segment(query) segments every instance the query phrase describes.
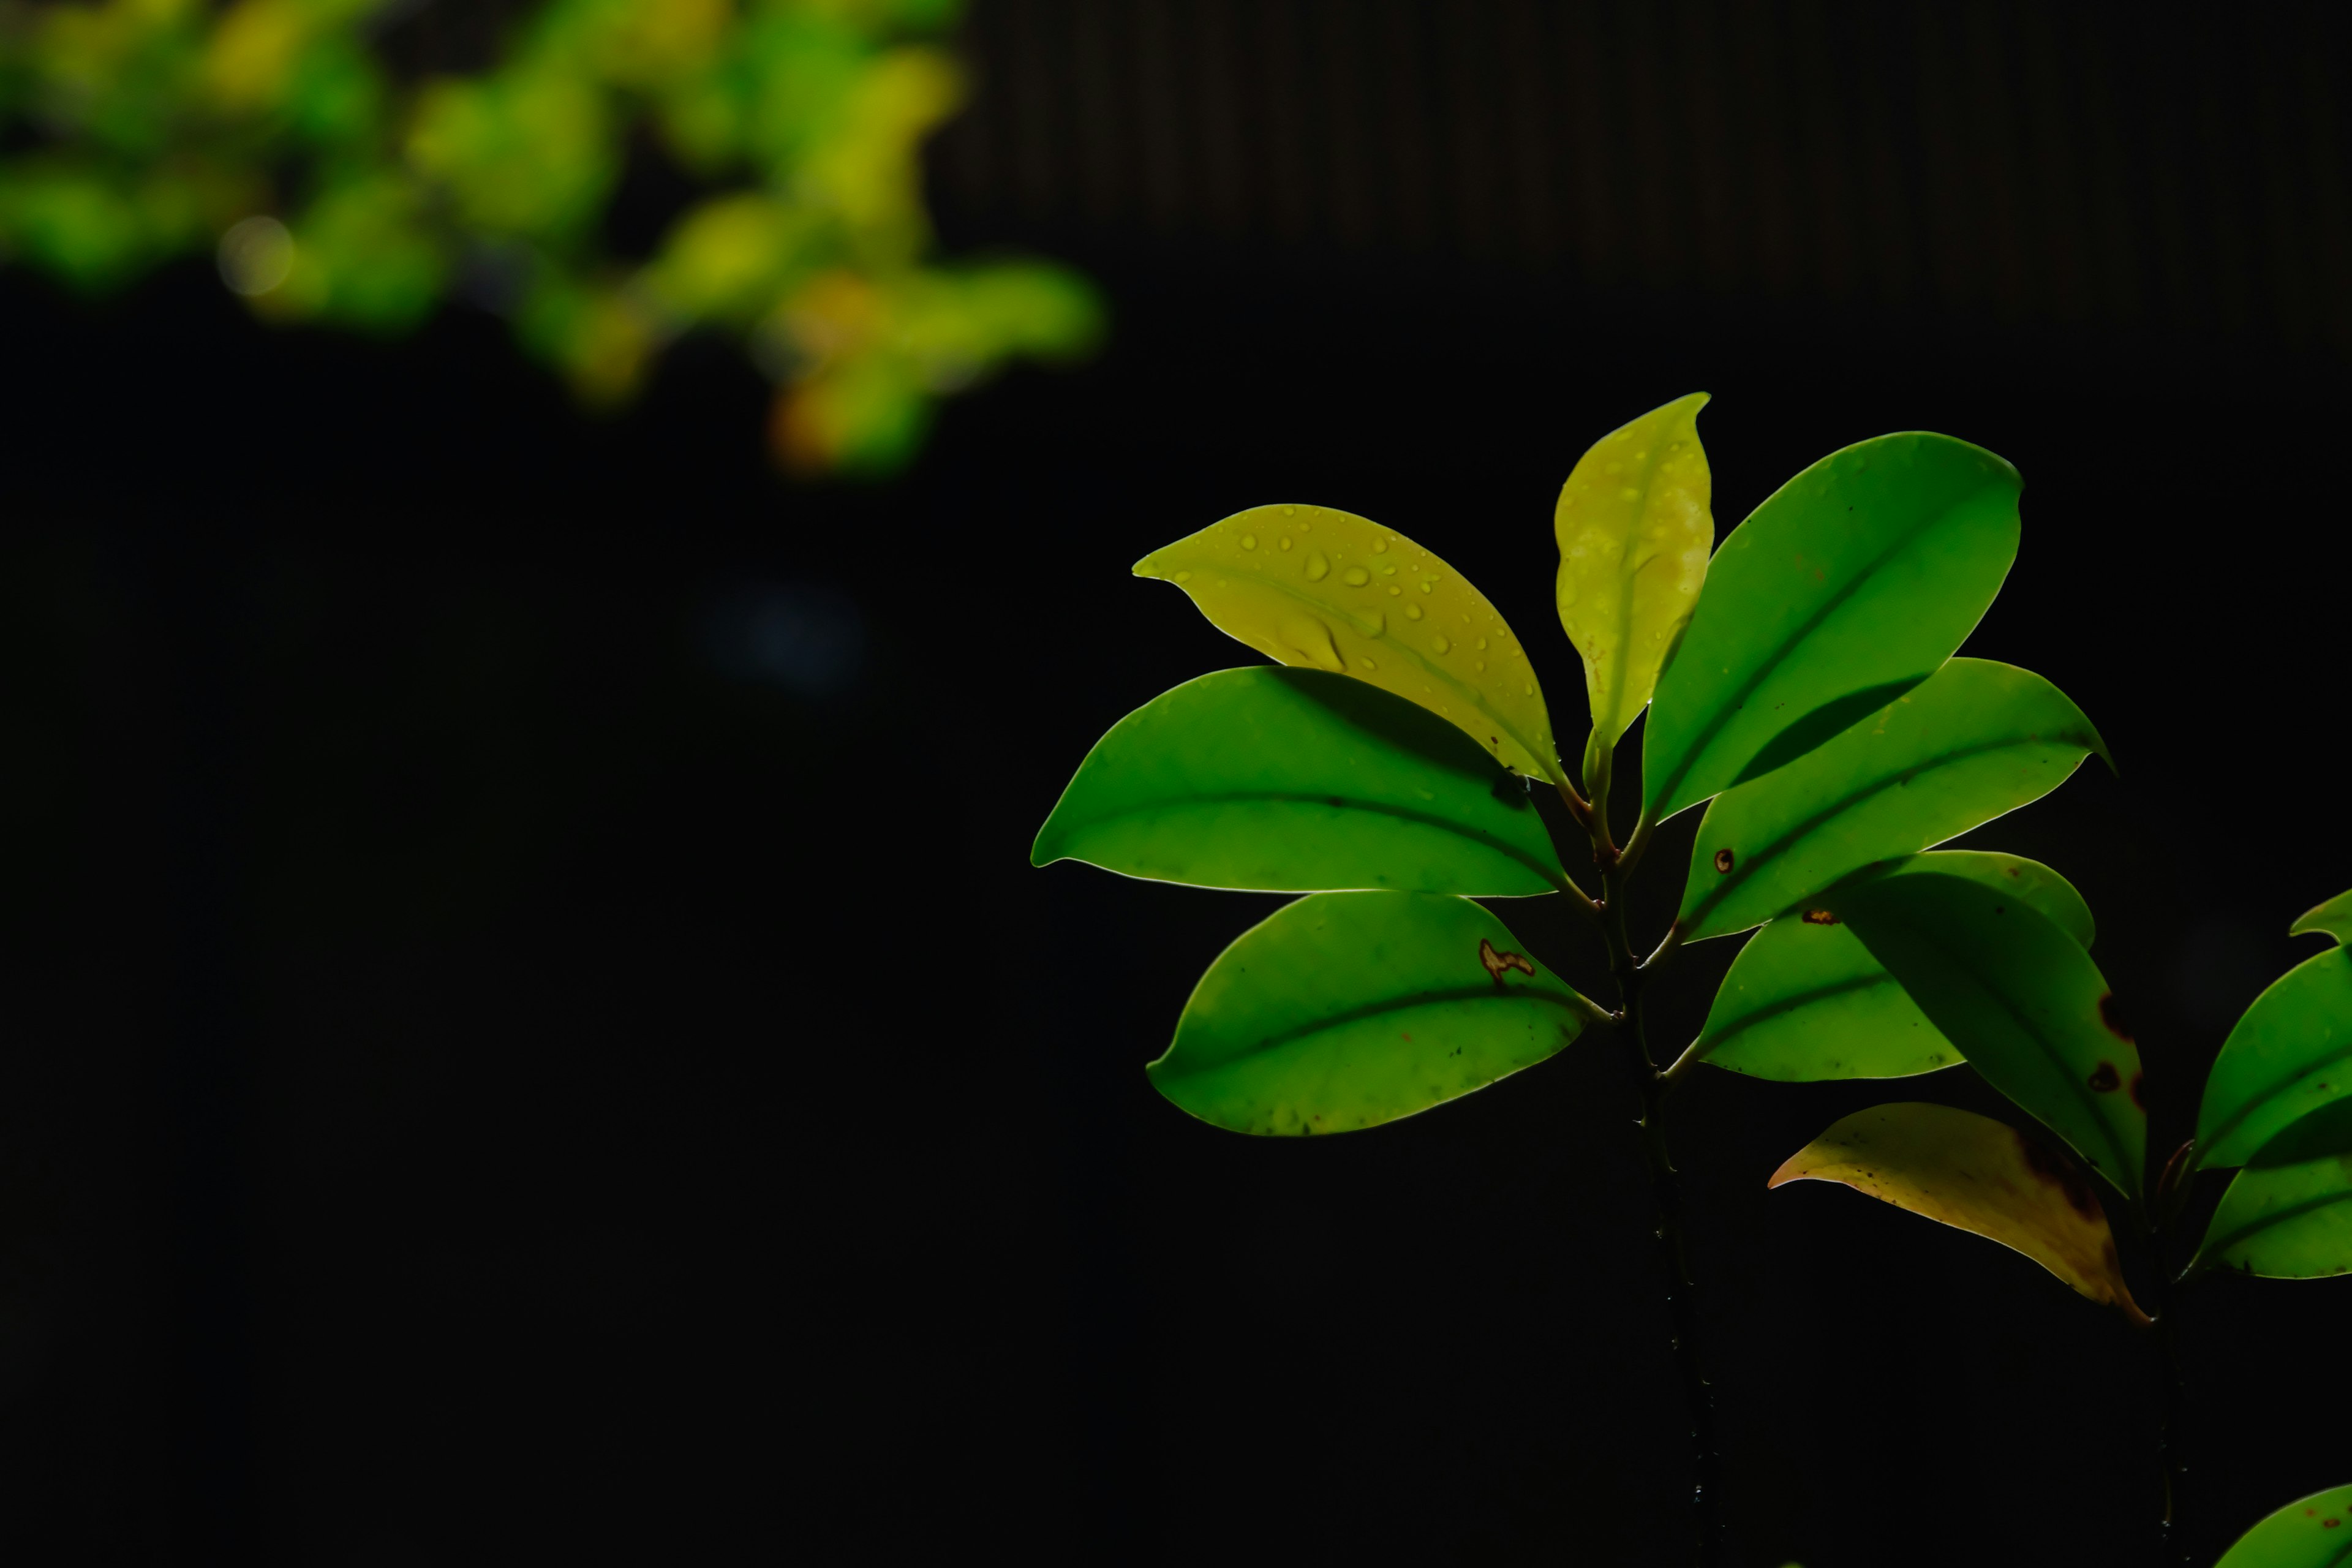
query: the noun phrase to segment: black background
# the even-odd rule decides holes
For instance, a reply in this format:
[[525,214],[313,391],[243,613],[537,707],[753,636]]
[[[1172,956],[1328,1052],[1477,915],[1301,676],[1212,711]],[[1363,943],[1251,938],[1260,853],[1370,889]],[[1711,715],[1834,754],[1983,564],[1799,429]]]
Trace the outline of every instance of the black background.
[[[1332,1142],[1248,1142],[1190,1122],[1143,1079],[1199,970],[1275,900],[1025,866],[1026,844],[1087,744],[1117,717],[1181,679],[1252,658],[1130,562],[1242,505],[1305,500],[1367,513],[1434,548],[1486,589],[1530,643],[1565,737],[1580,734],[1580,679],[1550,608],[1550,500],[1587,443],[1672,395],[1705,387],[1719,532],[1813,458],[1885,429],[1938,428],[2000,451],[2027,477],[2023,552],[1969,650],[2050,675],[2099,722],[2119,763],[1969,838],[2058,865],[2099,914],[2098,958],[2139,1032],[2158,1151],[2188,1133],[2204,1067],[2237,1010],[2300,953],[2286,922],[2352,880],[2339,816],[2342,355],[2236,322],[2092,322],[1942,300],[1601,282],[1536,263],[1125,227],[966,200],[940,195],[949,242],[1046,245],[1095,271],[1115,312],[1109,349],[1075,374],[1022,374],[951,406],[919,468],[889,488],[788,487],[759,448],[766,390],[728,349],[687,342],[627,416],[584,420],[488,319],[457,308],[404,345],[261,329],[193,264],[94,308],[4,276],[7,917],[0,955],[0,1540],[49,1560],[409,1563],[512,1555],[879,1561],[988,1547],[1038,1559],[1675,1563],[1686,1556],[1681,1443],[1628,1098],[1610,1059],[1581,1048],[1438,1112]],[[2003,1109],[1964,1068],[1904,1085],[1780,1086],[1702,1073],[1671,1108],[1687,1175],[1740,1563],[2147,1563],[2156,1500],[2147,1345],[2020,1258],[1821,1184],[1766,1194],[1768,1172],[1838,1115],[1893,1097]],[[2220,1279],[2189,1300],[2191,1541],[2204,1561],[2271,1507],[2352,1475],[2328,1390],[2348,1287]],[[1539,956],[1605,995],[1597,946],[1551,901],[1500,906]],[[1679,961],[1656,1033],[1686,1040],[1734,942]],[[1695,814],[1664,830],[1636,903],[1637,930],[1664,927]]]

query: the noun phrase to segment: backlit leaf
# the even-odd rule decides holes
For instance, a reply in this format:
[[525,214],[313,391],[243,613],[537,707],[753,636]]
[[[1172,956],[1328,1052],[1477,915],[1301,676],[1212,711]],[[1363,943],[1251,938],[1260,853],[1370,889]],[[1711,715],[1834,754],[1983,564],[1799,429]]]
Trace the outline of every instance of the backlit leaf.
[[1386,889],[1486,895],[1531,895],[1556,889],[1565,876],[1525,785],[1437,715],[1357,680],[1313,670],[1254,666],[1206,675],[1171,690],[1118,722],[1088,753],[1038,837],[1032,863],[1075,858],[1129,876],[1215,887],[1277,891]]
[[1251,508],[1155,552],[1135,565],[1135,574],[1175,582],[1218,628],[1281,663],[1353,676],[1435,711],[1470,734],[1486,752],[1513,771],[1559,781],[1563,777],[1539,685],[1519,641],[1486,598],[1443,561],[1403,536],[1350,513],[1306,504]]
[[[1695,1059],[1744,1074],[1783,1081],[1910,1076],[1955,1064],[1962,1058],[1854,934],[1843,925],[1786,917],[1769,923],[1746,944],[1723,981],[1693,1052]],[[2003,889],[2040,910],[2086,948],[2094,935],[2090,911],[2078,892],[2052,868],[2024,858],[1983,851],[1941,851],[1919,855],[1888,868],[1888,876],[1934,872],[1962,877]]]
[[2072,701],[2042,678],[2007,664],[1956,658],[1932,678],[1797,762],[1717,797],[1699,826],[1678,923],[1686,942],[1739,931],[1779,915],[1864,866],[1921,850],[2039,798],[2069,776],[2086,753],[2105,751],[2096,731]]
[[1947,437],[1916,432],[1879,437],[1830,455],[1790,479],[1726,538],[1708,567],[1706,584],[1680,647],[1659,680],[1643,742],[1644,803],[1659,820],[1801,755],[1936,671],[1975,626],[2000,588],[2018,548],[2020,480],[2013,468],[1991,453]]
[[2215,1568],[2339,1568],[2352,1558],[2352,1485],[2315,1493],[2289,1504],[2263,1519],[2236,1542],[2217,1564]]
[[1170,1050],[1147,1069],[1160,1091],[1192,1115],[1236,1131],[1278,1135],[1341,1131],[1391,1121],[1458,1097],[1548,1058],[1576,1038],[1593,1008],[1533,958],[1492,913],[1465,899],[1414,893],[1343,892],[1315,895],[1292,903],[1235,941],[1204,974],[1184,1009]]
[[2284,1129],[2257,1150],[2224,1193],[2191,1271],[2221,1266],[2264,1277],[2292,1279],[2332,1277],[2352,1271],[2352,1100],[2338,1100],[2321,1107]]
[[1834,1181],[1915,1213],[1994,1240],[2032,1258],[2084,1296],[2146,1322],[2123,1278],[2111,1228],[2089,1181],[2061,1155],[2003,1123],[1954,1107],[1914,1102],[1882,1105],[1842,1119],[1774,1173],[1769,1187],[1806,1179]]
[[2288,931],[2291,936],[2315,932],[2327,934],[2342,945],[2352,933],[2352,891],[2347,891],[2320,904],[2298,918]]
[[1710,473],[1695,422],[1708,395],[1695,393],[1643,416],[1596,443],[1576,464],[1556,504],[1555,529],[1560,557],[1555,592],[1562,625],[1583,659],[1596,742],[1613,745],[1649,700],[1663,662],[1687,621],[1704,582],[1713,537]]
[[2299,963],[2261,994],[2234,1026],[2208,1075],[2197,1132],[2198,1168],[2222,1168],[2242,1163],[2273,1135],[2314,1110],[2352,1090],[2352,952],[2339,945]]
[[2141,1193],[2146,1138],[2139,1053],[2117,1018],[2107,984],[2086,952],[2064,931],[2025,900],[1976,880],[1924,871],[1916,874],[1857,879],[1825,895],[1822,906],[1846,923],[1929,1019],[1993,1087],[2050,1127],[2135,1202]]

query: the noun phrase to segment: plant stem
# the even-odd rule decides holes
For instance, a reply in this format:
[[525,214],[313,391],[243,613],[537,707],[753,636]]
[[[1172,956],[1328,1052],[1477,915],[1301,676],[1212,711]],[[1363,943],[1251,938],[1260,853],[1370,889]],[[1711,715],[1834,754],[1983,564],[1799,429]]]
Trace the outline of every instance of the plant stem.
[[2153,1332],[2157,1342],[2156,1369],[2158,1405],[2157,1453],[2162,1485],[2162,1507],[2158,1528],[2158,1563],[2161,1568],[2176,1568],[2190,1563],[2181,1525],[2187,1469],[2182,1460],[2180,1440],[2183,1424],[2184,1387],[2176,1322],[2176,1291],[2162,1243],[2163,1231],[2151,1224],[2144,1232],[2154,1265],[2150,1300],[2155,1309]]

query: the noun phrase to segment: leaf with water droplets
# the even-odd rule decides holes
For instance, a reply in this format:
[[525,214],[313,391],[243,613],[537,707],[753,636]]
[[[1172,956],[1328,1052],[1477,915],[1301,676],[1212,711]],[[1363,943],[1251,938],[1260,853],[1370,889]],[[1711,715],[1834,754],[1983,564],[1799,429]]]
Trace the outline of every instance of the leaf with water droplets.
[[1560,554],[1555,592],[1562,626],[1583,660],[1596,744],[1613,745],[1649,700],[1662,666],[1698,598],[1713,539],[1710,472],[1695,421],[1708,395],[1692,394],[1643,416],[1596,443],[1576,464],[1555,505],[1555,533]]
[[1708,565],[1706,585],[1679,647],[1659,680],[1643,741],[1644,805],[1658,820],[1797,758],[1935,672],[1979,621],[2000,586],[2018,548],[2020,479],[1998,456],[1945,436],[1914,432],[1880,437],[1829,455],[1789,481],[1727,537]]
[[2336,1100],[2309,1112],[2272,1137],[2251,1156],[2222,1195],[2190,1273],[2223,1267],[2269,1278],[2296,1279],[2327,1278],[2352,1272],[2352,1100]]
[[1169,1050],[1147,1068],[1155,1088],[1190,1114],[1232,1131],[1264,1135],[1319,1134],[1373,1126],[1427,1110],[1545,1059],[1575,1039],[1596,1008],[1530,956],[1498,919],[1466,899],[1408,893],[1348,892],[1314,895],[1286,906],[1235,941],[1204,974],[1188,1002]]
[[2084,1297],[2123,1311],[2142,1325],[2149,1321],[2133,1300],[2123,1277],[2111,1228],[2092,1185],[2065,1157],[1998,1121],[1948,1106],[1911,1102],[1883,1105],[1843,1118],[1783,1164],[1767,1184],[1773,1188],[1799,1180],[1830,1180],[1947,1225],[1987,1237],[2030,1258]]
[[2234,1544],[2214,1568],[2339,1568],[2352,1558],[2352,1484],[2306,1496],[2266,1516]]
[[2318,1107],[2352,1092],[2352,951],[2337,945],[2315,955],[2292,969],[2261,994],[2235,1024],[2209,1072],[2198,1122],[2197,1169],[2223,1168],[2242,1163],[2274,1134]]
[[[1472,736],[1487,753],[1516,773],[1562,781],[1550,722],[1533,669],[1517,637],[1488,600],[1447,563],[1405,537],[1349,512],[1304,504],[1251,508],[1151,553],[1135,566],[1135,574],[1176,582],[1219,629],[1283,664],[1347,674],[1428,708]],[[1428,618],[1409,634],[1388,615],[1409,588]],[[1299,547],[1287,552],[1246,542],[1288,534]]]
[[2352,935],[2352,892],[2347,890],[2304,913],[2291,927],[2288,934],[2321,933],[2330,936],[2341,945]]
[[[1722,982],[1691,1058],[1741,1074],[1784,1081],[1911,1076],[1957,1064],[1962,1058],[1848,927],[1801,912],[1771,921],[1747,943]],[[1917,855],[1886,868],[1885,875],[1935,873],[1960,876],[2003,890],[2039,910],[2086,948],[2095,934],[2090,911],[2078,892],[2051,868],[2023,858],[1986,851],[1941,851]]]
[[1089,752],[1036,839],[1033,864],[1071,858],[1135,877],[1205,886],[1274,891],[1381,889],[1498,896],[1542,894],[1563,885],[1566,874],[1524,784],[1436,714],[1364,683],[1317,670],[1253,667],[1205,675],[1167,692],[1119,721]]

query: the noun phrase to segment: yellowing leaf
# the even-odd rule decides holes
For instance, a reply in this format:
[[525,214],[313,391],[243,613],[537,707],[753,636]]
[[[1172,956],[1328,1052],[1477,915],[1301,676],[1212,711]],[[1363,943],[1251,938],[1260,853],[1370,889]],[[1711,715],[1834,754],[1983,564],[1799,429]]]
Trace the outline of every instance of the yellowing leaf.
[[1460,727],[1507,769],[1559,782],[1563,779],[1540,687],[1518,639],[1488,600],[1444,562],[1405,537],[1347,512],[1306,504],[1251,508],[1155,552],[1134,566],[1136,575],[1170,580],[1184,589],[1218,629],[1284,664],[1348,674],[1427,708]]
[[1843,1119],[1783,1164],[1767,1184],[1771,1187],[1803,1179],[1835,1181],[1916,1214],[1990,1238],[2033,1259],[2077,1291],[2147,1324],[2123,1279],[2111,1230],[2090,1182],[2063,1156],[1999,1121],[1955,1108],[1913,1101],[1879,1106]]
[[1693,394],[1643,416],[1595,444],[1576,465],[1556,505],[1555,528],[1560,556],[1556,595],[1561,623],[1584,662],[1596,743],[1614,744],[1649,700],[1664,661],[1691,615],[1705,579],[1713,534],[1710,472],[1695,423],[1709,395]]

